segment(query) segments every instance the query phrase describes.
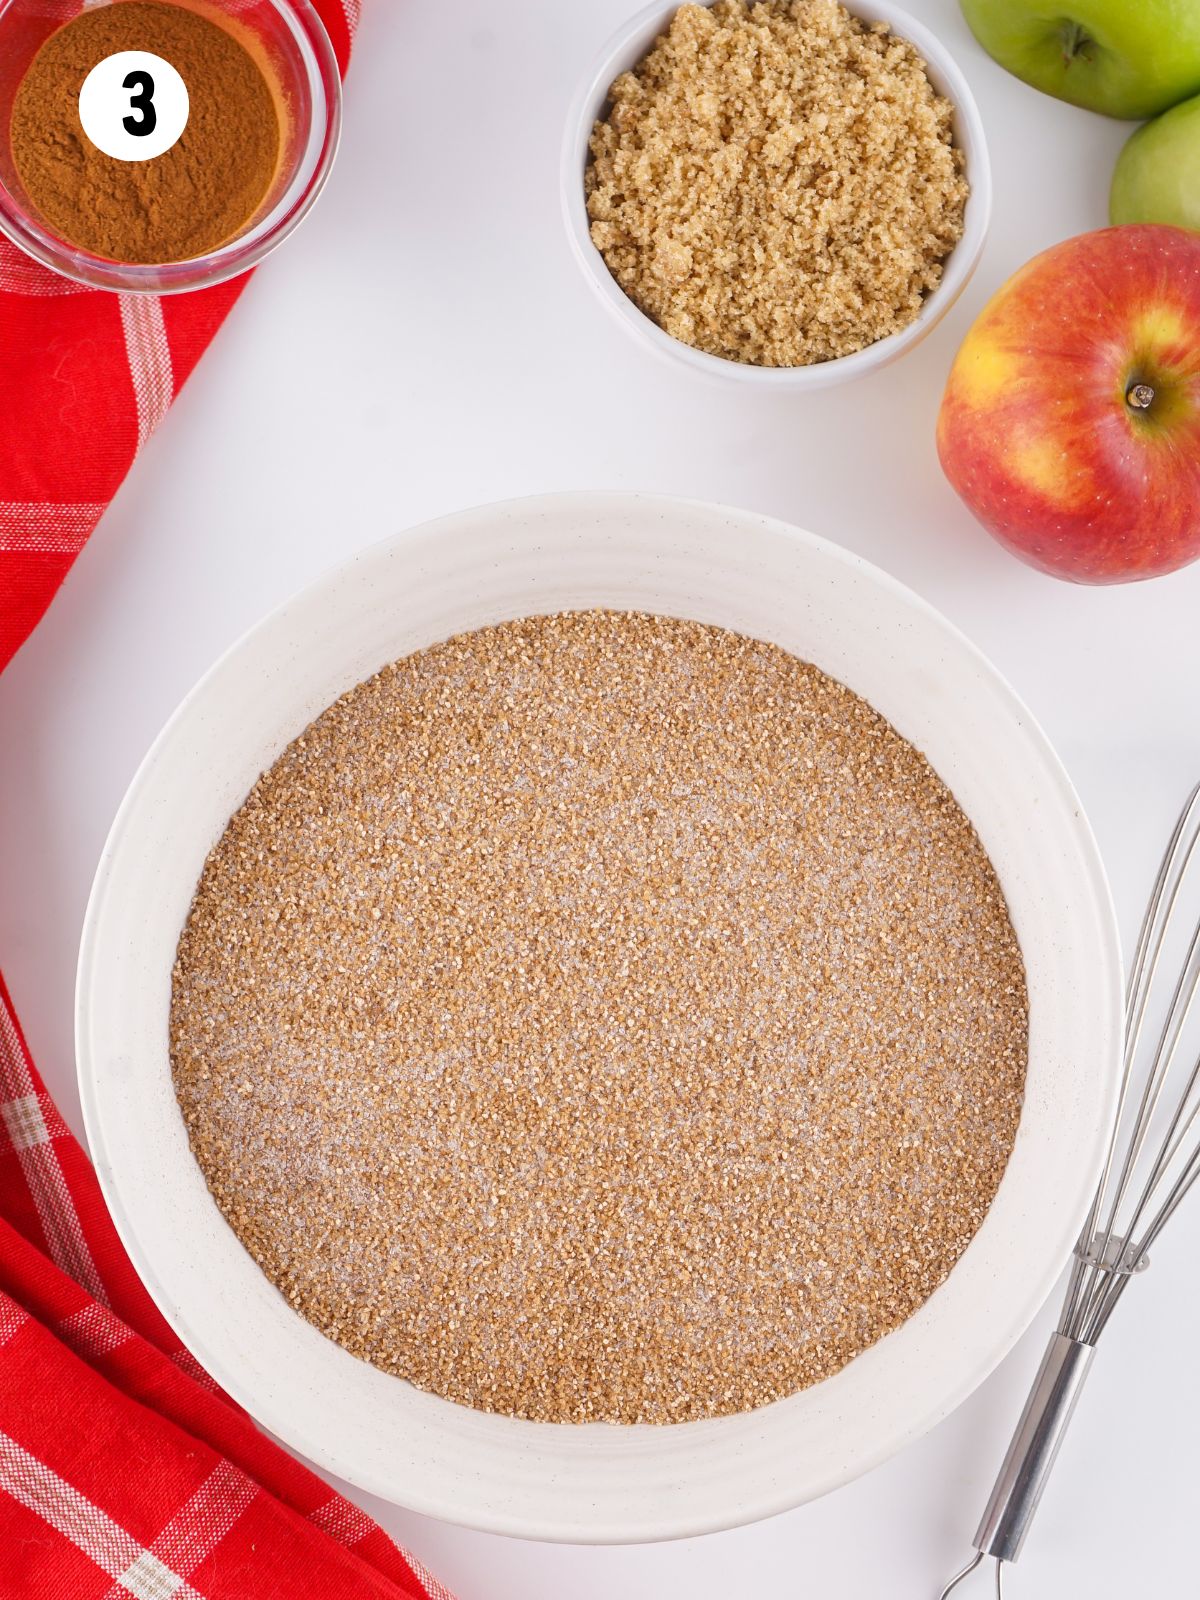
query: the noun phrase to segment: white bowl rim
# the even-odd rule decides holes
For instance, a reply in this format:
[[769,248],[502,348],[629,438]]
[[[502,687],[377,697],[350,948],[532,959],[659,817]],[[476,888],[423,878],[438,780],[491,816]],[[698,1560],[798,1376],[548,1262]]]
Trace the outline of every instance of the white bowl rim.
[[[219,656],[169,717],[134,774],[102,849],[81,933],[75,1009],[77,1062],[84,1127],[97,1174],[118,1235],[151,1297],[181,1340],[228,1394],[289,1447],[361,1489],[415,1511],[484,1531],[539,1540],[605,1544],[682,1538],[744,1525],[821,1496],[877,1466],[949,1415],[996,1368],[1020,1338],[1056,1283],[1070,1255],[1101,1167],[1117,1099],[1122,1010],[1121,960],[1115,913],[1096,842],[1073,787],[1047,737],[1007,681],[977,646],[938,610],[888,572],[830,541],[771,517],[711,502],[665,495],[605,491],[543,494],[477,506],[442,516],[382,539],[329,568],[252,625]],[[106,1138],[91,1019],[100,949],[96,931],[105,902],[114,892],[114,859],[125,840],[135,802],[158,756],[208,689],[251,643],[352,569],[380,569],[407,544],[421,539],[451,542],[456,533],[506,516],[523,518],[554,511],[581,515],[620,509],[717,516],[798,542],[869,581],[932,624],[982,671],[1035,748],[1049,782],[1073,814],[1072,829],[1086,868],[1083,882],[1095,920],[1096,1028],[1102,1048],[1092,1056],[1098,1074],[1090,1137],[1073,1204],[1045,1221],[1040,1254],[1023,1279],[1024,1291],[989,1328],[986,1356],[964,1377],[898,1426],[882,1431],[872,1447],[830,1464],[817,1485],[784,1488],[722,1515],[657,1517],[649,1510],[636,1527],[594,1520],[583,1505],[573,1514],[495,1514],[420,1481],[408,1481],[401,1497],[389,1476],[359,1468],[303,1422],[273,1410],[241,1380],[237,1353],[213,1352],[188,1308],[175,1301],[142,1243]],[[723,1418],[651,1431],[681,1435],[738,1419]],[[594,1424],[571,1432],[614,1432],[606,1424]],[[517,1423],[518,1428],[543,1429],[554,1425]]]
[[953,55],[927,25],[890,0],[844,0],[852,15],[888,22],[895,32],[917,46],[936,84],[955,105],[958,144],[966,157],[970,191],[962,236],[946,260],[942,277],[910,325],[856,352],[822,363],[790,368],[770,368],[737,361],[694,348],[675,338],[646,315],[619,287],[591,239],[582,179],[592,125],[615,78],[628,65],[631,46],[638,44],[638,58],[680,7],[680,0],[667,4],[652,0],[610,35],[573,99],[567,119],[560,162],[561,202],[571,251],[603,304],[644,346],[711,379],[739,381],[774,389],[813,390],[846,381],[886,366],[920,342],[955,304],[979,263],[990,223],[993,203],[991,170],[984,124],[969,83]]

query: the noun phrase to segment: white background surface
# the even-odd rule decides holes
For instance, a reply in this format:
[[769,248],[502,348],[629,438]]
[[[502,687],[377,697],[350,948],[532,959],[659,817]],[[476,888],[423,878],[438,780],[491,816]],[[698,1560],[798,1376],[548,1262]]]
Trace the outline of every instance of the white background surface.
[[[1038,248],[1104,221],[1108,174],[1126,129],[1040,96],[1008,77],[974,45],[953,0],[909,0],[954,48],[978,95],[991,141],[997,193],[992,238],[967,296],[923,346],[877,377],[809,397],[765,396],[707,384],[648,357],[605,313],[570,257],[559,214],[557,163],[565,109],[582,73],[632,0],[402,3],[368,0],[348,89],[345,143],[328,190],[304,228],[259,274],[124,487],[40,628],[0,682],[0,958],[47,1084],[78,1129],[70,1018],[75,952],[88,886],[107,828],[132,771],[168,712],[217,653],[263,612],[342,555],[383,534],[459,505],[550,489],[620,487],[716,498],[802,523],[874,560],[927,595],[989,652],[1043,722],[1078,786],[1104,852],[1128,943],[1173,813],[1200,772],[1200,568],[1147,585],[1088,592],[1025,570],[980,532],[940,478],[932,440],[938,398],[954,348],[989,292]],[[705,1600],[759,1594],[804,1600],[933,1600],[943,1571],[961,1560],[1039,1351],[1050,1311],[998,1374],[922,1443],[833,1497],[756,1527],[667,1546],[599,1550],[533,1545],[459,1530],[363,1499],[463,1600]],[[1009,1582],[1014,1596],[1178,1600],[1195,1594],[1196,1430],[1200,1400],[1193,1362],[1200,1288],[1189,1268],[1200,1245],[1200,1206],[1183,1213],[1111,1327],[1026,1556]]]

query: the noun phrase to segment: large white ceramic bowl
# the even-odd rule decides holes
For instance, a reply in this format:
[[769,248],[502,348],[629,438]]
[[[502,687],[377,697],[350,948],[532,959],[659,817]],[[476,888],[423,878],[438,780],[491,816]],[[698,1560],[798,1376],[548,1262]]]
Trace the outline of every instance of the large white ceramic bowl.
[[698,350],[671,336],[648,316],[621,290],[591,238],[584,188],[590,134],[606,108],[612,82],[644,57],[657,37],[666,31],[680,3],[655,2],[635,14],[610,38],[581,85],[569,112],[560,164],[560,179],[564,217],[573,253],[603,304],[643,346],[710,378],[739,380],[766,389],[794,391],[814,390],[861,376],[891,363],[923,339],[956,301],[977,266],[986,237],[992,209],[992,180],[982,118],[964,74],[935,33],[891,0],[844,0],[849,11],[868,22],[884,22],[915,45],[925,61],[930,83],[954,105],[953,137],[964,158],[970,193],[965,211],[963,235],[947,259],[939,285],[925,298],[917,318],[907,327],[851,354],[822,363],[786,368],[771,368],[738,362]]
[[[297,1450],[362,1488],[439,1517],[509,1534],[579,1541],[630,1541],[699,1533],[759,1518],[825,1492],[888,1456],[950,1411],[992,1370],[1024,1329],[1065,1263],[1096,1177],[1115,1095],[1120,985],[1114,919],[1095,845],[1068,780],[1041,732],[995,670],[937,612],[883,573],[830,544],[766,518],[710,505],[631,495],[569,495],[519,501],[449,516],[371,547],[283,606],[233,647],[181,704],[136,775],[103,852],[84,928],[78,984],[78,1057],[87,1134],[120,1235],[156,1302],[201,1363],[260,1421]],[[750,1414],[673,1426],[543,1425],[479,1413],[424,1393],[355,1359],[299,1318],[255,1266],[215,1207],[190,1152],[168,1072],[168,1006],[175,945],[205,856],[258,774],[334,697],[390,660],[466,629],[533,613],[592,606],[648,609],[723,625],[779,644],[851,685],[927,755],[972,819],[1000,875],[1026,960],[1032,1006],[1027,1100],[1011,1161],[987,1220],[946,1282],[908,1322],[823,1384]]]

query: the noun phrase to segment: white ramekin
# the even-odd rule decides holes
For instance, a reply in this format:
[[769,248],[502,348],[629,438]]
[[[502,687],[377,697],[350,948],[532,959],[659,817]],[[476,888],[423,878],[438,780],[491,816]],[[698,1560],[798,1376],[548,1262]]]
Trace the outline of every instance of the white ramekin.
[[769,368],[738,362],[697,350],[668,334],[634,304],[613,278],[590,236],[584,186],[590,134],[605,109],[614,79],[641,60],[678,10],[678,4],[653,4],[638,12],[609,40],[575,98],[568,119],[561,161],[562,201],[569,239],[575,256],[605,305],[645,346],[702,374],[788,391],[817,389],[854,378],[885,366],[918,343],[948,311],[966,285],[981,255],[990,219],[992,203],[991,171],[981,116],[964,74],[934,33],[890,0],[848,0],[848,9],[865,20],[887,22],[897,34],[913,42],[925,61],[931,83],[954,105],[954,139],[964,155],[966,176],[970,185],[963,236],[945,262],[941,280],[910,326],[854,353],[822,363],[792,368]]
[[[431,1515],[507,1534],[586,1542],[636,1541],[695,1534],[750,1521],[815,1497],[876,1464],[940,1419],[988,1375],[1022,1333],[1067,1260],[1100,1167],[1116,1091],[1121,989],[1115,923],[1096,848],[1069,782],[1046,740],[1012,691],[967,640],[917,596],[859,558],[774,520],[711,505],[645,496],[581,494],[513,502],[444,518],[369,548],[284,605],[231,648],[181,704],[136,774],[103,851],[83,931],[77,998],[77,1053],[89,1146],[117,1228],[154,1300],[206,1369],[266,1427],[319,1464],[362,1488]],[[300,1318],[262,1274],[221,1216],[192,1157],[171,1083],[167,1040],[175,946],[205,857],[258,775],[328,702],[390,660],[463,630],[524,615],[587,606],[646,609],[721,624],[777,643],[850,684],[925,752],[972,819],[999,873],[1025,957],[1031,997],[1030,1059],[1024,1112],[1010,1163],[984,1224],[944,1284],[912,1318],[825,1383],[752,1413],[674,1426],[553,1426],[482,1414],[420,1391],[354,1358]]]

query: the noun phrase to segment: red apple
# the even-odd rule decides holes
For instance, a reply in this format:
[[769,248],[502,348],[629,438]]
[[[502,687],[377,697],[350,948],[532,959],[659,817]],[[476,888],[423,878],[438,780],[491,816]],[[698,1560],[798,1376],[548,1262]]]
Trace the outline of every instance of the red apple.
[[1200,557],[1200,234],[1161,225],[1130,225],[1099,230],[1058,244],[1030,261],[991,299],[965,339],[951,370],[939,417],[937,439],[940,461],[952,485],[983,525],[1021,558],[1051,574],[1089,584],[1155,577]]

